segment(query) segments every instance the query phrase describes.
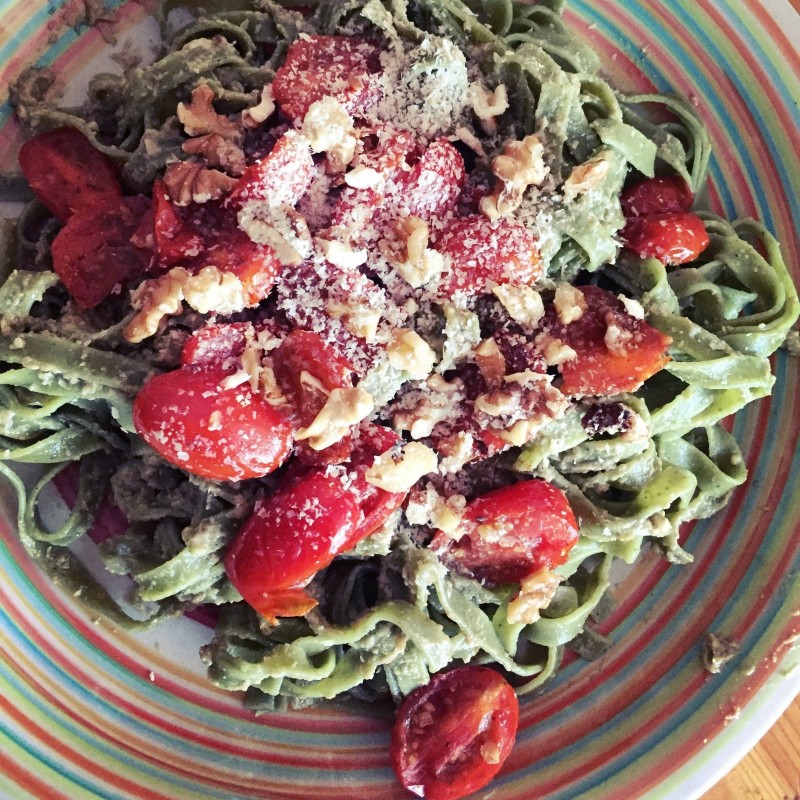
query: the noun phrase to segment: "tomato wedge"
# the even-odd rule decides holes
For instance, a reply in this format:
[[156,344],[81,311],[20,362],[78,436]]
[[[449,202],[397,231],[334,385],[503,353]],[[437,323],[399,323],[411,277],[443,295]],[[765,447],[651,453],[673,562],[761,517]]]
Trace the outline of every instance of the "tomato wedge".
[[326,35],[304,36],[294,41],[289,48],[284,64],[277,70],[272,85],[275,101],[284,113],[292,120],[302,119],[312,104],[326,96],[331,96],[340,101],[351,115],[359,115],[382,97],[383,92],[374,75],[380,71],[380,47],[356,37]]
[[291,453],[293,427],[285,417],[246,384],[226,389],[224,383],[230,372],[219,368],[182,368],[153,377],[144,386],[134,401],[134,423],[141,437],[166,460],[182,469],[207,479],[231,481],[264,476],[278,468]]
[[602,396],[634,391],[647,379],[660,370],[669,360],[667,349],[672,339],[646,322],[631,315],[617,296],[599,287],[586,286],[581,289],[588,309],[579,320],[563,325],[556,320],[552,307],[547,308],[548,329],[575,351],[576,357],[559,365],[562,378],[560,389],[566,395]]
[[429,545],[448,567],[492,586],[517,582],[541,568],[552,568],[565,563],[578,538],[578,525],[565,494],[551,483],[538,479],[530,479],[483,494],[469,502],[462,517],[461,536],[457,541],[439,531]]
[[317,470],[259,502],[240,530],[225,557],[225,566],[230,579],[247,603],[271,621],[278,616],[295,616],[306,612],[317,603],[301,589],[315,573],[327,566],[337,554],[353,546],[359,518],[361,513],[356,497],[346,488],[341,479]]
[[147,214],[150,204],[146,197],[110,197],[99,207],[82,207],[72,214],[54,239],[52,246],[53,267],[72,298],[83,308],[88,309],[95,306],[112,293],[121,291],[128,283],[143,273],[150,261],[150,251],[133,245],[131,240],[138,231],[141,218]]
[[492,223],[482,215],[473,215],[452,220],[434,244],[435,249],[451,257],[451,267],[444,274],[438,292],[444,298],[450,298],[455,292],[463,292],[469,295],[476,295],[486,292],[489,281],[500,284],[507,283],[530,285],[536,282],[543,274],[538,244],[534,235],[526,226],[508,217]]
[[697,215],[690,213],[674,212],[670,213],[633,217],[629,218],[621,234],[621,238],[626,247],[633,251],[642,258],[656,258],[666,265],[680,265],[694,260],[708,247],[710,240],[703,221]]
[[687,182],[680,175],[671,175],[652,178],[628,187],[621,193],[620,200],[623,212],[626,218],[674,212],[686,212],[690,209],[694,199],[693,194]]
[[63,127],[52,131],[36,135],[21,146],[19,157],[20,167],[38,199],[60,221],[65,222],[80,208],[91,207],[96,211],[104,208],[108,204],[115,206],[122,194],[113,164],[76,128]]
[[496,776],[513,748],[518,725],[519,703],[513,688],[500,674],[487,667],[465,666],[432,676],[429,683],[411,692],[399,708],[391,737],[391,764],[402,785],[412,793],[428,800],[459,800],[485,786]]

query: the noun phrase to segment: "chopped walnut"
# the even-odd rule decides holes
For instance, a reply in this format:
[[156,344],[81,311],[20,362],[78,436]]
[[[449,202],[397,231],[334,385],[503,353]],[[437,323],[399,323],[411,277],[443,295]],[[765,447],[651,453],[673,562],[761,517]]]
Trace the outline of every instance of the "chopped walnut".
[[554,297],[554,306],[558,315],[559,319],[562,324],[567,325],[582,318],[588,307],[583,293],[579,288],[566,283],[562,283],[557,286]]
[[182,146],[183,151],[190,155],[200,156],[204,158],[208,165],[214,167],[220,167],[230,175],[239,176],[244,172],[246,165],[246,158],[242,149],[234,142],[216,133],[210,133],[187,140]]
[[426,378],[430,375],[436,360],[436,355],[432,348],[415,331],[408,329],[402,329],[397,332],[387,348],[387,356],[390,365],[399,370],[408,373],[412,380],[421,380]]
[[321,252],[325,259],[336,266],[346,269],[355,269],[367,262],[368,252],[363,249],[356,250],[350,245],[335,239],[319,238],[316,241],[317,248]]
[[326,307],[327,312],[333,319],[341,319],[345,327],[356,336],[363,338],[368,342],[374,341],[382,314],[379,309],[373,308],[358,299],[339,301],[331,300],[327,302]]
[[326,403],[309,426],[299,429],[294,436],[298,440],[307,440],[312,449],[321,450],[339,441],[349,432],[350,428],[365,419],[374,409],[373,399],[369,393],[357,387],[355,388],[337,388],[331,391]]
[[367,482],[383,490],[395,493],[406,492],[423,476],[438,471],[438,460],[435,452],[428,447],[418,442],[411,442],[404,445],[399,455],[390,450],[376,457],[375,461],[372,466],[367,469],[364,476]]
[[547,607],[553,598],[561,580],[561,576],[545,567],[543,567],[522,579],[519,591],[507,605],[507,620],[513,624],[533,624],[539,619],[541,610]]
[[432,527],[447,534],[456,530],[460,524],[463,511],[466,506],[466,498],[462,495],[456,494],[444,498],[429,481],[425,486],[412,488],[405,510],[406,518],[410,524]]
[[581,195],[586,193],[600,185],[610,170],[610,163],[605,153],[601,153],[584,163],[576,166],[564,183],[563,189],[565,200],[570,201]]
[[436,425],[459,413],[459,404],[463,398],[463,383],[458,379],[448,383],[439,374],[428,377],[425,388],[412,390],[406,393],[400,406],[393,414],[392,420],[394,428],[399,431],[408,431],[413,439],[420,439],[430,436]]
[[181,312],[183,300],[193,309],[204,314],[212,311],[227,315],[243,310],[246,306],[244,287],[238,277],[232,273],[222,271],[214,266],[206,266],[194,275],[182,267],[175,267],[160,277],[142,282],[132,293],[132,303],[137,312],[125,327],[123,334],[127,341],[136,343],[156,333],[162,318]]
[[316,153],[325,153],[328,158],[328,164],[332,172],[343,172],[346,167],[354,158],[358,142],[353,125],[353,120],[342,103],[331,97],[326,97],[311,104],[303,120],[301,132],[309,141],[312,150]]
[[492,292],[500,302],[513,320],[525,328],[532,329],[536,327],[544,315],[544,306],[540,293],[528,286],[511,284],[501,284],[493,287]]
[[460,141],[468,147],[481,158],[485,158],[486,153],[482,143],[471,131],[464,127],[457,127],[452,136],[447,138],[451,141]]
[[385,182],[384,176],[379,172],[373,168],[362,165],[359,165],[345,174],[344,179],[345,183],[352,188],[359,189],[377,188]]
[[273,88],[271,84],[266,84],[260,94],[258,103],[251,107],[244,109],[241,114],[241,121],[243,126],[248,129],[255,129],[261,126],[274,112],[276,108],[273,93]]
[[535,343],[541,352],[548,366],[557,366],[563,363],[577,359],[577,354],[574,349],[561,340],[546,332],[542,332],[536,336]]
[[496,156],[492,162],[492,170],[498,180],[492,194],[482,198],[479,209],[488,219],[493,220],[512,213],[520,206],[525,192],[529,186],[539,186],[549,171],[543,160],[544,148],[537,135],[533,134],[520,141],[512,141],[506,144],[501,155]]
[[186,207],[193,203],[203,203],[219,199],[232,190],[237,181],[233,178],[218,170],[208,169],[198,162],[190,161],[178,161],[169,165],[165,173],[164,182],[170,198],[176,206]]
[[457,474],[475,455],[475,442],[473,434],[465,431],[460,431],[442,438],[437,443],[437,449],[442,459],[440,463],[440,472],[444,475]]
[[281,264],[288,266],[297,266],[310,255],[313,249],[311,236],[307,222],[302,215],[290,206],[284,205],[268,209],[256,203],[248,203],[237,214],[239,225],[252,241],[272,248]]
[[394,231],[401,245],[401,255],[387,246],[384,250],[387,259],[396,272],[413,288],[419,288],[440,274],[444,267],[444,257],[438,251],[428,248],[429,230],[427,223],[420,218],[412,215],[408,217],[401,217],[395,224]]
[[474,83],[469,86],[469,99],[473,109],[487,135],[494,135],[497,131],[497,125],[494,119],[506,111],[509,106],[507,89],[504,84],[499,84],[491,93],[482,84]]
[[475,418],[482,427],[490,429],[513,446],[520,446],[530,441],[537,432],[549,422],[562,416],[570,405],[567,399],[551,385],[550,376],[530,371],[505,376],[503,386],[478,397],[475,402]]
[[506,360],[493,337],[483,340],[474,350],[475,361],[488,386],[492,388],[497,388],[502,384],[506,370]]
[[242,129],[240,124],[215,111],[212,104],[215,95],[212,89],[206,84],[202,84],[193,90],[190,104],[179,103],[177,109],[178,118],[189,136],[198,136],[216,133],[226,139],[231,139],[237,142],[241,139]]

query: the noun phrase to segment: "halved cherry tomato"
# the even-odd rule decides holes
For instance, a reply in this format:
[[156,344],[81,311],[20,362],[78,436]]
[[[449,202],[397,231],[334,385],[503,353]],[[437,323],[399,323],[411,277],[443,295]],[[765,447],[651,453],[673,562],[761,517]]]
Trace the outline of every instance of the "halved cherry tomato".
[[368,482],[365,477],[366,471],[373,465],[375,457],[384,453],[402,441],[400,436],[392,430],[376,424],[365,423],[360,427],[351,458],[351,487],[358,497],[362,513],[362,517],[357,528],[356,537],[359,540],[371,534],[381,527],[402,504],[409,492],[389,492]]
[[186,219],[186,215],[171,201],[164,182],[159,180],[153,184],[154,238],[158,262],[167,268],[196,257],[205,250],[205,241],[198,231],[194,229]]
[[626,247],[633,251],[642,258],[656,258],[666,265],[679,265],[694,260],[708,247],[710,240],[703,221],[693,213],[670,213],[633,217],[629,218],[621,234],[621,238]]
[[462,518],[463,535],[457,541],[438,531],[429,545],[449,568],[462,572],[491,586],[517,582],[543,567],[552,568],[565,563],[578,538],[578,525],[565,494],[551,483],[538,479],[530,479],[480,495],[468,503]]
[[258,503],[253,512],[239,531],[225,558],[226,570],[233,584],[249,605],[272,621],[276,616],[294,616],[304,613],[317,603],[302,590],[315,573],[327,566],[337,554],[352,547],[361,511],[355,496],[344,485],[341,479],[316,470]]
[[672,339],[645,321],[633,317],[616,295],[599,287],[585,286],[582,290],[588,308],[579,320],[563,325],[556,320],[552,307],[548,307],[546,326],[552,334],[575,350],[577,358],[562,363],[559,367],[562,377],[561,391],[567,395],[612,395],[636,390],[642,382],[656,373],[669,361],[667,350]]
[[251,322],[234,322],[232,323],[210,323],[195,331],[185,344],[181,354],[181,366],[212,367],[223,369],[227,372],[236,370],[240,359],[246,348],[248,331],[254,330]]
[[403,214],[413,215],[428,221],[434,216],[441,216],[455,207],[465,179],[466,172],[463,158],[457,149],[446,139],[438,139],[433,141],[414,166],[408,176],[401,179],[396,204]]
[[513,219],[505,218],[493,223],[480,214],[454,219],[449,223],[434,244],[435,249],[451,257],[450,268],[444,273],[438,294],[447,299],[459,291],[474,295],[484,293],[489,281],[500,283],[532,284],[543,275],[538,243],[534,235],[527,227]]
[[353,37],[325,35],[298,38],[289,47],[285,62],[277,71],[272,84],[275,101],[283,112],[292,120],[302,119],[312,104],[326,96],[332,96],[343,104],[350,114],[359,115],[381,98],[383,92],[374,75],[380,71],[380,48],[369,42]]
[[107,198],[99,207],[82,207],[72,214],[54,239],[52,246],[53,267],[72,298],[83,308],[92,308],[113,292],[120,291],[131,281],[143,273],[150,260],[150,251],[134,246],[131,240],[138,230],[141,218],[147,213],[151,203],[144,196]]
[[[324,391],[329,393],[335,389],[353,386],[354,366],[337,353],[318,333],[297,329],[288,334],[274,351],[272,357],[275,376],[281,388],[296,410],[300,425],[308,425],[317,415],[325,401]],[[320,383],[324,392],[317,390],[307,381],[302,380],[304,372]]]
[[221,368],[182,368],[153,377],[147,382],[134,401],[134,423],[141,437],[167,461],[193,474],[212,480],[232,481],[263,476],[277,469],[291,452],[293,428],[289,420],[245,383],[234,388],[223,388],[229,373]]
[[77,129],[64,127],[35,136],[22,145],[19,156],[20,167],[34,192],[45,207],[62,222],[66,222],[78,209],[90,206],[96,211],[108,205],[116,206],[122,193],[112,162],[101,152]]
[[676,212],[686,212],[690,209],[694,199],[692,191],[685,179],[678,175],[671,175],[652,178],[630,186],[623,191],[620,197],[621,207],[626,218]]
[[290,130],[279,139],[272,150],[265,157],[246,167],[237,184],[228,197],[226,205],[232,208],[239,208],[248,201],[265,202],[274,207],[285,205],[294,207],[306,192],[315,175],[315,169],[310,148],[306,139],[296,131]]
[[391,764],[402,785],[411,792],[428,800],[459,800],[485,786],[496,776],[513,748],[518,726],[519,702],[511,685],[498,673],[488,667],[465,666],[432,676],[429,683],[411,692],[398,710],[391,741]]

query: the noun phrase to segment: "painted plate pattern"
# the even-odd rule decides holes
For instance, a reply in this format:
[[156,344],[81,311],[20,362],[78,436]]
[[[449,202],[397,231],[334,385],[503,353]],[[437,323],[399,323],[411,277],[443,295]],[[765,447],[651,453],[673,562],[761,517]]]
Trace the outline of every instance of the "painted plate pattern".
[[[523,701],[518,743],[500,776],[482,796],[494,800],[625,800],[642,797],[688,800],[710,786],[766,729],[800,689],[800,654],[792,648],[800,633],[800,362],[780,350],[773,361],[777,379],[773,397],[748,408],[733,422],[752,476],[722,513],[688,530],[685,547],[696,556],[693,566],[672,568],[648,556],[617,585],[618,608],[602,627],[614,646],[596,663],[569,662],[539,696]],[[0,521],[0,798],[144,800],[265,798],[351,800],[356,797],[404,798],[388,766],[389,720],[336,710],[316,710],[252,717],[237,699],[206,684],[197,651],[209,633],[201,624],[185,620],[145,635],[131,636],[87,615],[78,601],[50,585],[28,561],[13,532],[14,512],[6,510]],[[608,74],[624,88],[675,90],[693,99],[708,124],[714,145],[707,202],[728,217],[750,215],[762,219],[783,243],[784,256],[800,282],[800,107],[800,19],[785,0],[571,0],[567,17],[604,57]],[[105,49],[104,27],[54,36],[59,19],[85,5],[71,0],[0,0],[0,102],[6,101],[9,83],[30,63],[53,64],[69,84],[80,80],[87,58]],[[739,641],[740,654],[717,675],[707,674],[699,664],[700,643],[709,630]],[[21,139],[7,104],[0,107],[0,163],[11,164]],[[147,14],[143,2],[120,3],[119,38]]]

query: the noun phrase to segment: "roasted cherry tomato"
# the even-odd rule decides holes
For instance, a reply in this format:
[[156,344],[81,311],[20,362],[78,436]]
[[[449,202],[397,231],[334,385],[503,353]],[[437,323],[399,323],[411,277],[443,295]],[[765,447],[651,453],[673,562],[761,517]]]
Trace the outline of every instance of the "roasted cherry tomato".
[[566,325],[559,323],[551,306],[547,309],[548,331],[575,351],[576,357],[559,365],[562,378],[560,389],[566,395],[602,396],[634,391],[642,382],[656,373],[669,361],[667,350],[671,341],[669,337],[643,320],[632,316],[618,297],[609,291],[593,286],[581,287],[587,308],[581,318]]
[[513,748],[518,725],[519,703],[513,688],[500,674],[487,667],[465,666],[432,676],[429,683],[411,692],[399,708],[391,739],[391,764],[402,785],[414,794],[427,800],[459,800],[485,786],[496,776]]
[[187,341],[182,350],[181,359],[182,366],[208,367],[220,368],[226,371],[236,371],[247,344],[247,335],[254,330],[252,323],[244,322],[234,322],[232,323],[210,323],[197,330]]
[[352,387],[355,368],[342,357],[317,333],[298,329],[288,334],[272,354],[273,368],[277,381],[295,409],[301,426],[310,424],[324,405],[327,394],[337,388]]
[[621,238],[626,247],[633,251],[642,258],[656,258],[666,265],[680,265],[694,260],[708,247],[710,240],[703,221],[693,213],[674,212],[670,213],[633,217],[629,218],[621,234]]
[[114,168],[110,160],[101,152],[77,129],[65,127],[35,136],[22,146],[19,156],[20,167],[33,190],[42,204],[58,219],[65,223],[79,208],[90,207],[96,212],[109,205],[116,206],[122,193]]
[[676,212],[686,212],[690,209],[693,202],[693,194],[686,180],[678,175],[652,178],[630,186],[623,191],[620,198],[622,209],[626,218]]
[[291,130],[284,134],[265,157],[246,167],[237,184],[228,197],[226,205],[233,208],[239,208],[250,200],[268,204],[274,207],[284,205],[294,207],[307,191],[315,174],[315,168],[310,148],[305,138],[299,135],[297,131]]
[[504,218],[493,223],[480,214],[451,220],[434,244],[434,248],[451,258],[450,268],[443,276],[438,293],[445,299],[460,291],[472,295],[484,294],[489,280],[498,283],[532,284],[542,276],[542,268],[538,244],[533,233],[522,224],[513,219]]
[[270,620],[278,616],[294,616],[305,613],[317,603],[301,590],[315,573],[327,566],[337,554],[353,546],[361,512],[355,495],[345,486],[340,477],[330,476],[321,470],[316,470],[260,502],[238,533],[225,558],[225,567],[234,586],[252,607]]
[[362,512],[362,516],[357,529],[356,536],[359,540],[373,533],[385,523],[394,511],[400,507],[407,496],[407,492],[396,493],[387,491],[367,482],[365,476],[366,471],[373,465],[375,458],[402,441],[400,436],[390,429],[375,424],[365,423],[360,427],[351,458],[351,488],[357,495]]
[[396,206],[402,214],[416,216],[428,221],[434,216],[441,216],[454,208],[464,183],[466,172],[463,158],[456,148],[446,139],[437,139],[431,143],[407,176],[400,181]]
[[457,541],[438,531],[430,546],[447,566],[477,579],[491,586],[517,582],[541,568],[553,568],[565,563],[578,538],[578,525],[565,494],[558,488],[543,480],[530,479],[480,495],[468,503],[462,518],[461,528],[464,533]]
[[250,388],[247,383],[231,388],[224,388],[229,372],[219,368],[182,368],[150,378],[136,397],[134,404],[134,423],[141,437],[166,460],[191,473],[211,480],[230,481],[263,476],[273,471],[285,461],[291,451],[293,427],[286,417]]
[[128,283],[143,273],[150,261],[150,252],[135,246],[131,240],[138,230],[141,218],[147,213],[150,203],[146,197],[111,197],[97,207],[82,207],[70,216],[65,225],[56,236],[52,245],[53,268],[71,296],[80,306],[87,309],[96,305],[109,295],[123,290]]
[[185,218],[186,214],[172,202],[163,181],[155,181],[153,189],[154,239],[158,263],[166,268],[198,257],[205,249],[205,242],[203,236],[189,224]]
[[380,71],[380,48],[369,42],[353,37],[325,35],[315,35],[296,39],[288,49],[285,62],[277,71],[272,85],[275,101],[283,112],[292,120],[302,119],[312,104],[326,96],[331,96],[340,101],[351,115],[358,116],[382,97],[382,90],[374,75]]

